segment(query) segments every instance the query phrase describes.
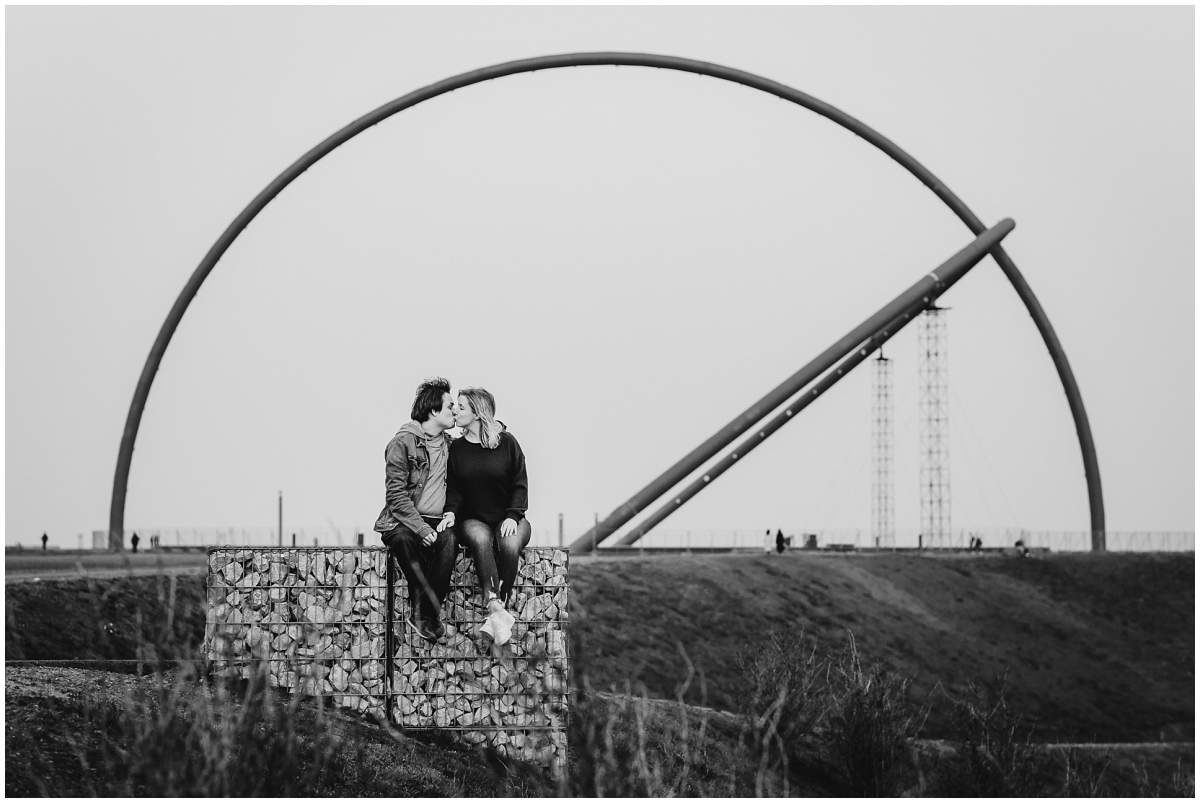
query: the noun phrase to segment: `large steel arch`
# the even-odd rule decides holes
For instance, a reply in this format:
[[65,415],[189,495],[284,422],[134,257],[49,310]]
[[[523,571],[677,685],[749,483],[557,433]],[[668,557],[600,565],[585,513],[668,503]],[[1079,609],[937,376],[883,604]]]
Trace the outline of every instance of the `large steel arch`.
[[[133,395],[119,449],[110,508],[110,543],[122,544],[127,486],[134,445],[149,392],[167,347],[182,318],[205,279],[236,238],[275,196],[324,156],[363,131],[397,113],[449,92],[488,80],[541,70],[581,66],[632,66],[658,68],[709,76],[750,87],[802,106],[834,122],[883,151],[937,195],[976,236],[987,230],[979,218],[927,168],[883,135],[845,112],[801,91],[754,74],[712,63],[665,55],[613,52],[593,52],[543,56],[506,62],[453,76],[409,93],[367,113],[325,139],[294,162],[257,195],[228,226],[202,259],[169,311],[150,350]],[[1031,315],[1057,370],[1070,406],[1080,444],[1088,490],[1093,550],[1105,549],[1105,522],[1100,476],[1094,442],[1079,388],[1063,348],[1035,294],[1004,249],[997,245],[991,252]]]

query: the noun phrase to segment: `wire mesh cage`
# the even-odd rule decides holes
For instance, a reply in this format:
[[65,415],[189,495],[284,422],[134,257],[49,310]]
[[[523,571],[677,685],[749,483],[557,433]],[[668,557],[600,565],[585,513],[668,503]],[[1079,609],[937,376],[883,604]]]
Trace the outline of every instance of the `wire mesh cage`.
[[510,643],[498,646],[478,630],[484,618],[473,562],[460,554],[441,613],[447,633],[433,644],[405,625],[410,613],[409,592],[396,560],[383,548],[216,547],[208,551],[205,654],[216,673],[247,678],[256,666],[266,662],[268,683],[301,694],[328,698],[336,705],[390,721],[408,730],[442,730],[456,733],[470,744],[485,744],[505,755],[547,765],[557,774],[565,769],[569,679],[567,550],[526,547],[508,605],[515,618]]
[[[569,663],[566,633],[568,618],[567,550],[548,548],[527,548],[507,606],[514,615],[511,642],[498,647],[479,632],[485,613],[473,562],[464,555],[457,560],[442,613],[447,635],[436,645],[429,645],[409,628],[398,627],[395,634],[393,682],[390,687],[390,715],[404,728],[458,729],[472,733],[471,741],[495,747],[501,753],[543,764],[565,763]],[[399,583],[393,599],[393,622],[404,623],[411,611],[409,596]]]

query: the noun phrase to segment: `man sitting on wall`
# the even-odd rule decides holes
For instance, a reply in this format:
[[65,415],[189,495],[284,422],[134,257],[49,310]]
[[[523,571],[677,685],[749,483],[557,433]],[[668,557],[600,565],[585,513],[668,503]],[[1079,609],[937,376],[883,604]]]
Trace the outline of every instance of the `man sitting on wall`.
[[448,380],[439,377],[424,381],[418,387],[411,411],[411,419],[390,440],[385,450],[385,505],[374,526],[385,544],[398,561],[407,581],[411,613],[407,624],[424,638],[434,642],[445,634],[445,628],[441,621],[441,605],[448,592],[455,556],[454,534],[443,514],[450,438],[446,431],[454,426],[455,407]]

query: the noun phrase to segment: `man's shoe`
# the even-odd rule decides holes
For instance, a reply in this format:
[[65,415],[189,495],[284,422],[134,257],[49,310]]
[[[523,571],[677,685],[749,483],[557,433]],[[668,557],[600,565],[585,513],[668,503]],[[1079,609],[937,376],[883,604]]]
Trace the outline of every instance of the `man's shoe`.
[[435,640],[440,639],[445,635],[446,629],[439,616],[435,616],[423,617],[423,623],[426,630],[432,634]]
[[[422,620],[419,614],[414,611],[406,620],[407,625],[423,638],[430,641],[436,641],[440,635],[431,630]],[[444,632],[444,626],[441,631]]]

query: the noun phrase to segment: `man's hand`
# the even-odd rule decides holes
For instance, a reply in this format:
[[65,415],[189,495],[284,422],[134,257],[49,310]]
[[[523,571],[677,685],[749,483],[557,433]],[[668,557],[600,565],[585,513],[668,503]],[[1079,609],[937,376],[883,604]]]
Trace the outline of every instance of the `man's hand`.
[[505,538],[513,536],[516,534],[518,525],[516,521],[511,518],[507,518],[500,524],[500,535]]
[[421,542],[423,546],[428,547],[434,544],[437,539],[437,534],[433,529],[429,529],[422,537]]
[[449,528],[453,527],[455,523],[455,514],[451,512],[444,513],[441,521],[435,530],[440,533]]

